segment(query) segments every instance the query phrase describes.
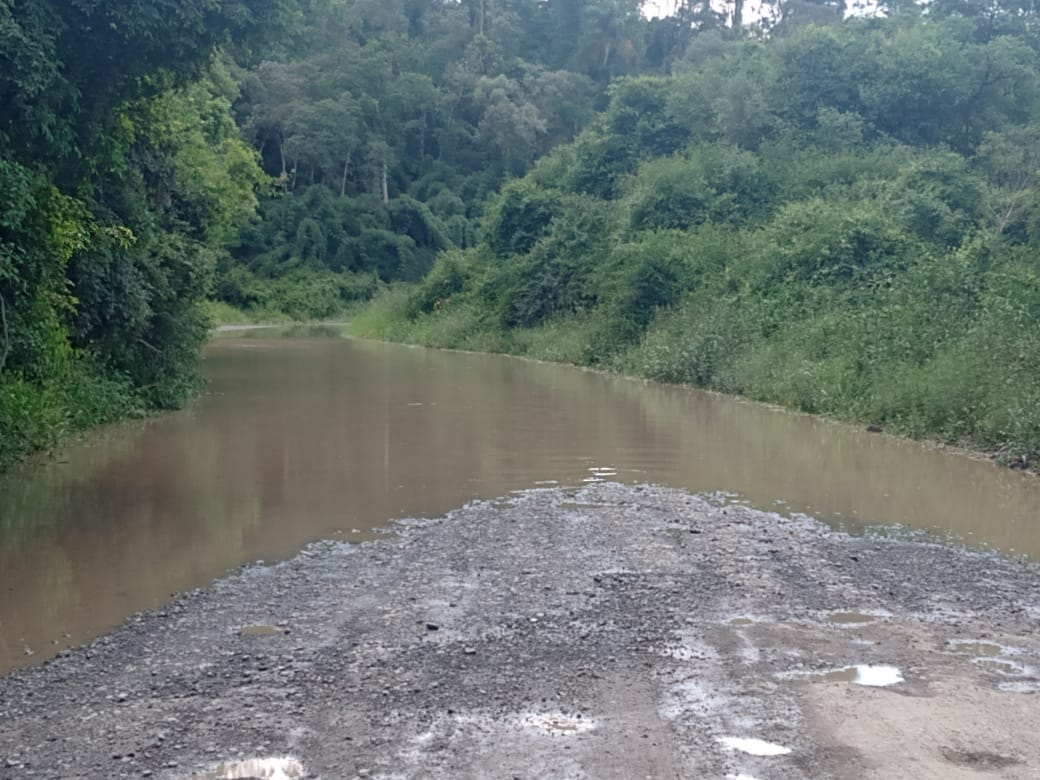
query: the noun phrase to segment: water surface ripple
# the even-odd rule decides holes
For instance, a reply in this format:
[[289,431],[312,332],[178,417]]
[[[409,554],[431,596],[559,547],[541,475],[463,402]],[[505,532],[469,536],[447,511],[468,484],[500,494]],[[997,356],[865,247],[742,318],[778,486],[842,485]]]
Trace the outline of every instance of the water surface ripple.
[[198,587],[243,562],[286,558],[312,539],[367,539],[390,518],[438,514],[474,499],[542,485],[579,485],[592,481],[652,482],[707,492],[725,492],[761,508],[810,513],[847,528],[892,523],[953,534],[962,540],[1040,559],[1040,480],[940,450],[711,394],[529,361],[320,337],[282,338],[268,330],[224,336],[207,347],[204,364],[211,391],[192,408],[160,418],[112,427],[60,452],[55,461],[17,469],[0,480],[0,672],[45,658],[97,635],[136,611],[161,605],[175,592]]

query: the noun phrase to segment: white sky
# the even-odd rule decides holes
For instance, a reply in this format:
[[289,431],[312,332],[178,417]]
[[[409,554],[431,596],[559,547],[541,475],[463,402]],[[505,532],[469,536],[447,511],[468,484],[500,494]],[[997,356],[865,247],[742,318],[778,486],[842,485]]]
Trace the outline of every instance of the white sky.
[[[673,15],[679,5],[680,0],[644,0],[642,7],[643,15],[650,19]],[[761,18],[762,0],[752,0],[745,4],[744,14],[746,22],[753,22]],[[725,2],[717,2],[713,0],[712,7],[720,11],[724,10],[729,4]]]
[[[649,19],[673,15],[682,0],[644,0],[642,6],[642,14]],[[848,2],[846,16],[869,16],[877,13],[877,3],[873,0],[860,0],[860,2]],[[762,14],[763,6],[770,5],[760,0],[747,0],[744,9],[744,15],[745,23],[753,23],[770,13]],[[712,0],[712,6],[715,10],[722,11],[729,7],[728,3],[724,1]]]

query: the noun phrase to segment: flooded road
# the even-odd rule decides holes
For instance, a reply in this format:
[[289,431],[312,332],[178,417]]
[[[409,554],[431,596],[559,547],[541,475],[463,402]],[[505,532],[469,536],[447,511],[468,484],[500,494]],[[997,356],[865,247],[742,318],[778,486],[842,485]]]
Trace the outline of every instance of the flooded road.
[[283,558],[315,538],[367,539],[390,518],[438,514],[471,500],[542,485],[575,485],[603,480],[658,483],[705,492],[724,492],[760,508],[809,513],[852,530],[867,524],[905,524],[1040,560],[1040,480],[947,452],[687,389],[657,386],[579,370],[498,357],[441,352],[323,337],[278,338],[261,331],[218,339],[207,349],[204,367],[211,391],[191,409],[147,422],[116,426],[60,453],[56,462],[16,470],[0,480],[0,672],[41,660],[109,629],[134,612],[163,604],[172,593],[203,585],[242,562]]

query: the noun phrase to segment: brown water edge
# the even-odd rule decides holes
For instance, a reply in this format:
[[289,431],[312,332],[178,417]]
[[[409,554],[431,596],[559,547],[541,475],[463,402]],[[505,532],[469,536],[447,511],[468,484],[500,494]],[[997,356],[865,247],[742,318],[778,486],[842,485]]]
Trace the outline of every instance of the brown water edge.
[[656,482],[702,492],[725,491],[764,509],[807,512],[839,525],[890,524],[950,532],[965,540],[1040,559],[1040,480],[972,458],[716,395],[535,362],[331,338],[282,338],[260,331],[219,338],[206,349],[204,366],[212,391],[191,409],[142,423],[117,426],[63,451],[56,462],[18,469],[0,481],[0,671],[40,661],[64,647],[97,636],[137,610],[163,605],[171,593],[201,586],[245,561],[284,559],[315,538],[371,539],[390,518],[439,514],[470,500],[548,484],[578,485],[589,481]]

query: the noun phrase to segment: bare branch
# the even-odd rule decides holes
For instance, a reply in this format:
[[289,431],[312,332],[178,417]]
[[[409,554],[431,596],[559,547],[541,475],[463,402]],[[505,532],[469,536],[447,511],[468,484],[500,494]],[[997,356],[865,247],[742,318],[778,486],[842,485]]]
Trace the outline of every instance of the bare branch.
[[136,342],[151,350],[165,359],[165,353],[160,349],[142,338],[136,338]]

